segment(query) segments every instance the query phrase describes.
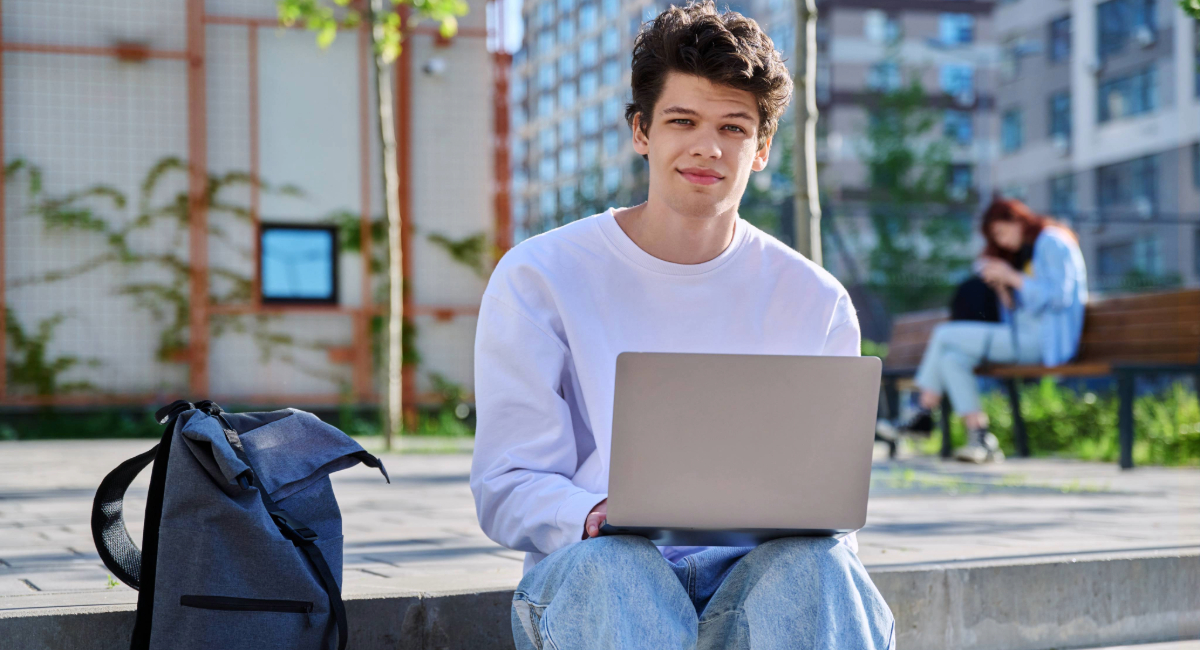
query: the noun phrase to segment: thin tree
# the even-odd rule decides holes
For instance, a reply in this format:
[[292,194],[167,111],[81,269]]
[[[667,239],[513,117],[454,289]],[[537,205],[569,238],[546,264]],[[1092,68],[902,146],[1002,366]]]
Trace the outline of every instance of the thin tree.
[[818,115],[815,90],[817,51],[816,35],[817,17],[816,0],[794,0],[797,13],[796,20],[796,63],[794,85],[800,101],[795,102],[795,181],[794,212],[796,249],[818,265],[822,265],[821,234],[820,224],[821,214],[817,173],[816,146],[816,126]]
[[[349,0],[277,0],[279,20],[285,26],[301,25],[317,33],[316,42],[323,50],[334,42],[340,29],[356,28],[365,22],[370,28],[378,105],[379,130],[388,232],[389,286],[387,413],[385,443],[387,450],[392,448],[392,437],[403,427],[402,374],[403,290],[402,229],[399,196],[399,175],[397,167],[391,77],[392,64],[400,54],[404,39],[411,27],[421,20],[438,21],[441,36],[448,39],[457,33],[457,17],[467,14],[468,6],[464,0],[370,0],[366,3],[353,3]],[[399,10],[402,6],[411,9],[406,18]]]

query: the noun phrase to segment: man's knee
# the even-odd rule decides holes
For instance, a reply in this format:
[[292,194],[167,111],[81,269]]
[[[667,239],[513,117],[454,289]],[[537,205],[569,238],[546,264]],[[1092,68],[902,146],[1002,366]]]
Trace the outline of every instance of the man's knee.
[[[647,538],[621,535],[588,539],[571,545],[559,551],[565,556],[553,564],[554,572],[560,574],[551,580],[587,585],[587,588],[631,586],[648,579],[661,579],[672,572],[659,551]],[[545,561],[558,559],[552,556]]]

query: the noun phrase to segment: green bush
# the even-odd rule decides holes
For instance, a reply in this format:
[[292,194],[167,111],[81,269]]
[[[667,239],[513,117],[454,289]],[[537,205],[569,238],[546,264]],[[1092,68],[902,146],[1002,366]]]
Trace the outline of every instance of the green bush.
[[[1118,432],[1118,400],[1114,393],[1099,394],[1087,391],[1081,393],[1058,385],[1054,380],[1047,378],[1038,383],[1024,385],[1018,389],[1031,452],[1035,456],[1055,455],[1088,460],[1115,462],[1119,455]],[[1165,391],[1136,398],[1134,404],[1135,437],[1134,460],[1136,464],[1175,465],[1200,465],[1200,402],[1195,393],[1178,382]],[[1012,435],[1013,419],[1007,396],[996,390],[983,396],[982,404],[991,421],[991,429],[1008,455],[1016,453]],[[965,431],[960,418],[952,419],[952,438],[956,447],[965,443]],[[940,446],[940,435],[935,434],[921,446],[926,453],[936,453]]]

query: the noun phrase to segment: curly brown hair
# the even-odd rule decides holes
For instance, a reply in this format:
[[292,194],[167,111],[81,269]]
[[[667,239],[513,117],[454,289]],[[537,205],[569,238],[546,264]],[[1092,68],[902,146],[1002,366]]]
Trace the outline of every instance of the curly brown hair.
[[672,6],[658,15],[648,28],[643,28],[635,40],[632,56],[632,101],[626,105],[625,118],[632,129],[634,116],[641,115],[638,126],[647,134],[654,107],[661,95],[668,73],[672,71],[698,76],[715,83],[750,92],[755,96],[759,115],[757,143],[760,150],[777,130],[779,120],[791,99],[794,85],[780,53],[755,21],[735,11],[718,12],[712,0],[691,1],[684,7]]

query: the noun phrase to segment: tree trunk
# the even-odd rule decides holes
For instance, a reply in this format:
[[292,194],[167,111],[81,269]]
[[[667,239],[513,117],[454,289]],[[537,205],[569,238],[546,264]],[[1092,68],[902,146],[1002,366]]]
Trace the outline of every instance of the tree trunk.
[[376,18],[384,16],[384,0],[371,0],[373,46],[376,45],[373,60],[376,74],[379,126],[384,180],[385,206],[388,224],[389,297],[387,386],[387,419],[385,429],[385,449],[392,450],[393,436],[401,433],[403,424],[402,380],[403,276],[402,228],[399,195],[399,177],[396,152],[397,148],[393,114],[393,98],[391,80],[391,65],[382,59],[378,45],[383,36],[383,30]]
[[794,151],[795,169],[795,208],[794,212],[796,244],[797,250],[820,266],[822,262],[820,223],[821,213],[817,175],[816,150],[816,124],[818,116],[815,87],[816,83],[816,29],[817,19],[816,0],[794,0],[797,9],[796,26],[796,75],[794,86],[801,101],[795,103],[796,138]]

